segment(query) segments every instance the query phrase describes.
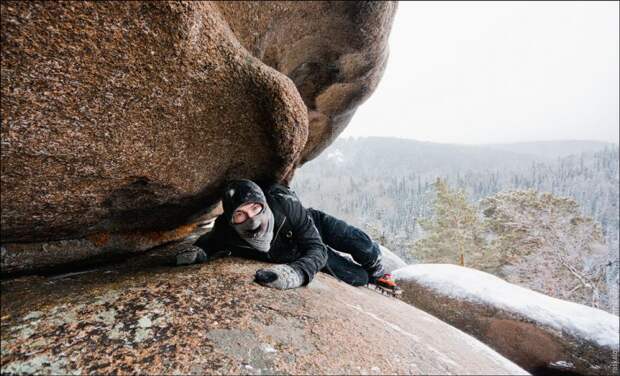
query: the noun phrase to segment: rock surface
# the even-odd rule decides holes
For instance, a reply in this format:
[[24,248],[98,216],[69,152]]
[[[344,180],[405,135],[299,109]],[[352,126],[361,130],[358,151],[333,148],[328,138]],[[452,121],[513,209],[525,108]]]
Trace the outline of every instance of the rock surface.
[[[374,90],[386,64],[387,38],[397,4],[382,2],[27,2],[1,2],[2,75],[1,186],[2,205],[0,243],[38,243],[28,250],[33,253],[51,241],[87,241],[97,239],[92,254],[111,248],[128,251],[136,250],[136,238],[153,238],[192,223],[215,208],[219,188],[227,177],[290,181],[296,166],[323,150],[346,125],[359,104]],[[6,253],[25,251],[25,244],[18,249],[5,247]],[[45,265],[46,257],[38,257],[37,263]],[[147,240],[137,247],[151,246]]]
[[617,374],[619,343],[619,317],[604,311],[547,296],[506,282],[499,278],[483,272],[455,265],[441,264],[416,264],[397,270],[393,274],[403,290],[403,300],[476,337],[533,374],[598,375]]
[[2,282],[1,309],[1,372],[54,373],[95,373],[198,374],[267,373],[326,374],[526,374],[523,370],[468,335],[405,303],[364,288],[353,288],[321,272],[308,287],[284,291],[261,287],[252,282],[254,271],[263,265],[249,260],[221,259],[208,264],[179,267],[165,266],[174,259],[164,250],[120,265],[112,265],[96,270],[45,278],[32,276]]

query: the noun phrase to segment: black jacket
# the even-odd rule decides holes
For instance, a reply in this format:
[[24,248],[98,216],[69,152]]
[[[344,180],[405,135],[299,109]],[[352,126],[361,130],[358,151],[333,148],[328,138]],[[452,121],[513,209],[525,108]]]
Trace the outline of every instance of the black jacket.
[[257,251],[244,241],[226,221],[223,215],[217,218],[212,230],[198,239],[195,244],[205,250],[210,258],[224,254],[276,263],[285,263],[301,271],[305,276],[305,284],[309,283],[313,278],[326,264],[328,255],[327,250],[313,221],[307,210],[303,206],[294,192],[283,185],[275,184],[263,190],[268,204],[274,216],[274,235],[269,252],[265,253]]

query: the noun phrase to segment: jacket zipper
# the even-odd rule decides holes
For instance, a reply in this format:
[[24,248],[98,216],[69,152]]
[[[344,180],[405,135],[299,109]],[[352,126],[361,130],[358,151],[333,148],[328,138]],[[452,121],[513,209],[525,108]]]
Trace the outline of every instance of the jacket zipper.
[[[276,240],[279,233],[282,227],[286,220],[286,216],[285,216],[282,223],[280,225],[274,236],[273,241],[275,241]],[[268,251],[267,253],[267,258],[271,260],[271,257]]]
[[285,216],[283,221],[279,227],[274,237],[274,240],[277,239],[278,234],[286,220],[286,218]]

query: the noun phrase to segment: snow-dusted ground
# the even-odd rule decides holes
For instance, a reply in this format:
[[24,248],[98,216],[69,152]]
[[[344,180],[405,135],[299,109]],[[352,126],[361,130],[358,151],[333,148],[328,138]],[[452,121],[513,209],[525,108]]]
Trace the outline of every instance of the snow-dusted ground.
[[557,330],[588,341],[617,350],[619,346],[619,317],[601,310],[551,297],[507,282],[490,274],[469,268],[448,264],[417,264],[401,268],[392,273],[397,280],[410,280],[446,296],[496,307],[500,309],[518,314],[543,326],[547,326]]
[[406,266],[407,264],[397,255],[387,248],[381,245],[379,245],[382,255],[382,261],[385,268],[385,272],[389,273],[395,270]]

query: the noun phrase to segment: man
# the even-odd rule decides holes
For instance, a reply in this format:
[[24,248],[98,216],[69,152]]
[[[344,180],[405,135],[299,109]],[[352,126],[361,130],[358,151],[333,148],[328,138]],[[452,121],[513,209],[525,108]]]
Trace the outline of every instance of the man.
[[[293,190],[279,184],[274,184],[263,190],[254,182],[244,179],[230,181],[225,188],[222,199],[224,212],[216,220],[212,230],[198,239],[194,245],[177,254],[177,264],[182,265],[205,261],[224,255],[232,255],[260,260],[279,264],[272,267],[258,270],[255,276],[256,282],[266,286],[282,289],[296,288],[308,284],[317,272],[323,270],[350,284],[358,286],[370,283],[395,291],[399,290],[389,274],[384,274],[379,245],[361,230],[318,210],[303,207]],[[336,253],[333,249],[350,254],[357,264]]]

